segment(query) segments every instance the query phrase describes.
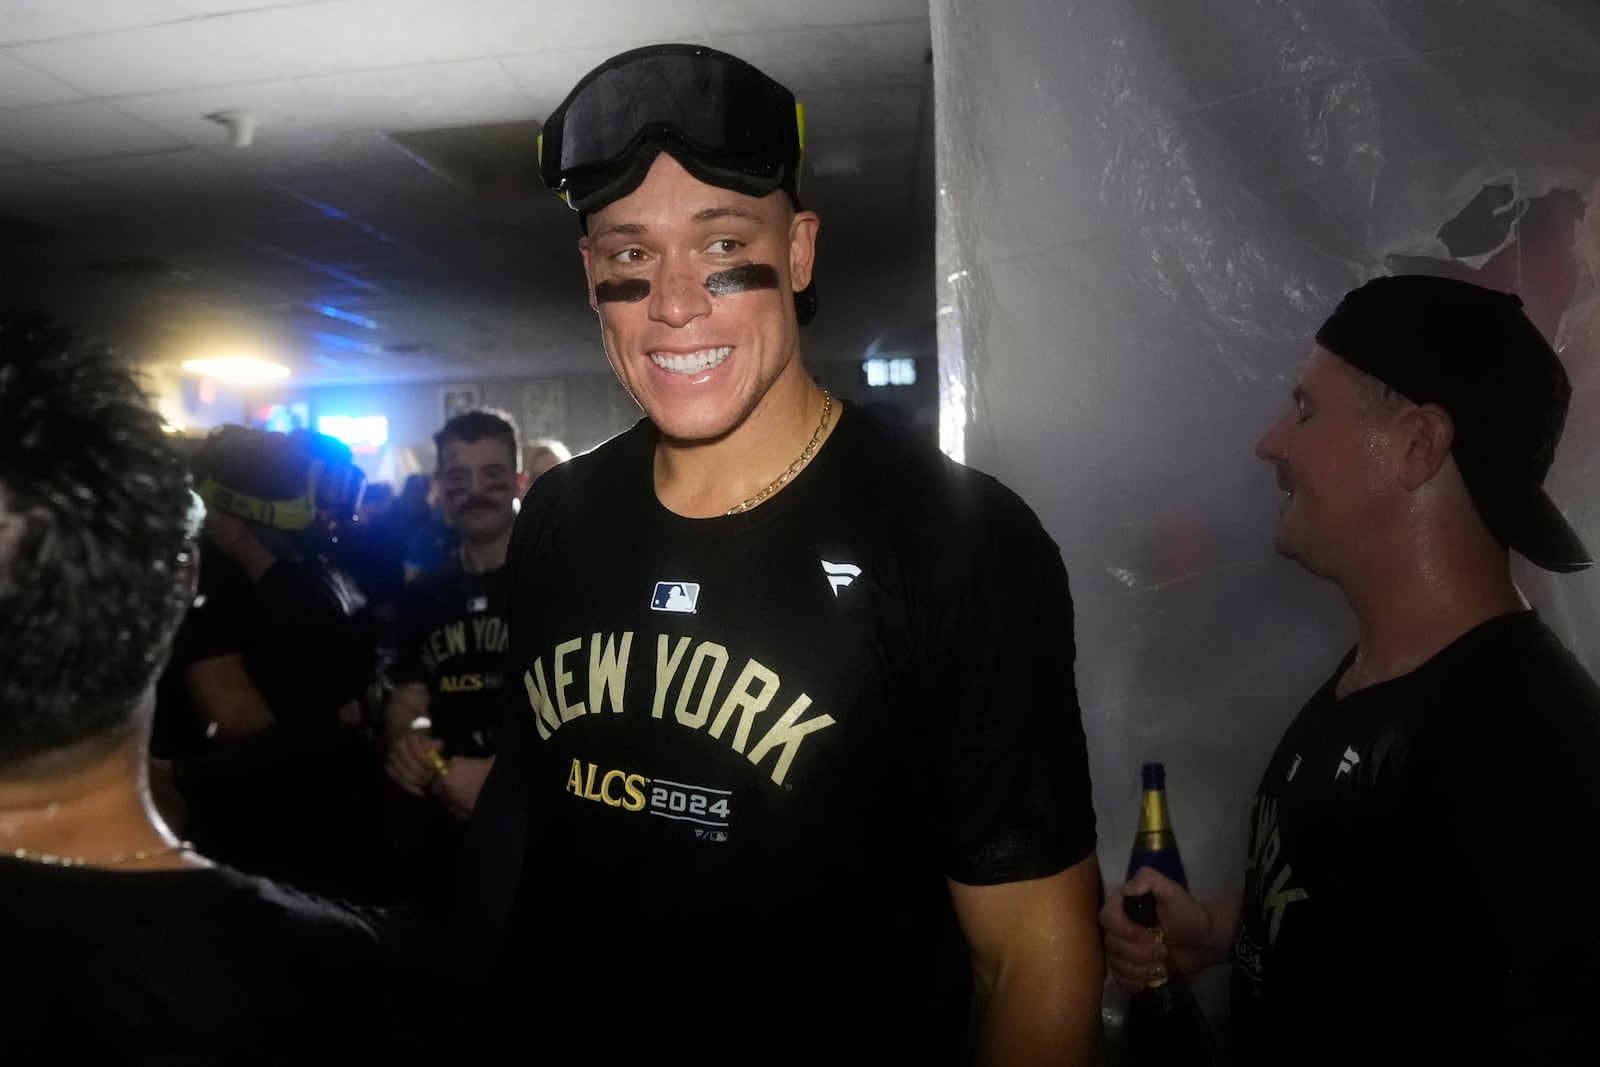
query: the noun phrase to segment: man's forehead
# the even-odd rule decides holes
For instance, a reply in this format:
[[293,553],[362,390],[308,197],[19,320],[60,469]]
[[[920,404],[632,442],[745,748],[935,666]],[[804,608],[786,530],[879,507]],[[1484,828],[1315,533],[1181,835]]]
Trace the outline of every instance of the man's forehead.
[[1314,345],[1301,367],[1299,381],[1301,387],[1336,380],[1347,380],[1354,382],[1360,372],[1336,354],[1320,345]]
[[486,466],[496,464],[506,464],[514,460],[515,451],[507,442],[488,438],[470,442],[452,437],[445,442],[440,454],[440,467],[453,466]]

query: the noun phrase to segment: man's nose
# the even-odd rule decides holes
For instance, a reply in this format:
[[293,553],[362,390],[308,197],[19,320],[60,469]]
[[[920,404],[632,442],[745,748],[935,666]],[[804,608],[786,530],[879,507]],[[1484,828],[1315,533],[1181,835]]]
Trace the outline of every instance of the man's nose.
[[671,326],[683,326],[710,311],[711,296],[705,287],[701,269],[686,257],[668,256],[652,288],[651,301],[652,317]]
[[1286,454],[1286,438],[1285,431],[1290,414],[1285,413],[1267,429],[1254,445],[1254,453],[1260,459],[1275,464],[1283,462]]

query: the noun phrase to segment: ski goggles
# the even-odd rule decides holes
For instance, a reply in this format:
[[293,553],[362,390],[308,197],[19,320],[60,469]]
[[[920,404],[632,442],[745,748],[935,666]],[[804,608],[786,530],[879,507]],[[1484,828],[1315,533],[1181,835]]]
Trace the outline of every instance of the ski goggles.
[[667,151],[700,181],[758,197],[782,188],[796,201],[803,146],[803,109],[788,90],[743,60],[700,45],[664,44],[635,49],[615,56],[584,77],[544,123],[538,146],[541,177],[572,209],[593,212],[637,189],[658,151]]

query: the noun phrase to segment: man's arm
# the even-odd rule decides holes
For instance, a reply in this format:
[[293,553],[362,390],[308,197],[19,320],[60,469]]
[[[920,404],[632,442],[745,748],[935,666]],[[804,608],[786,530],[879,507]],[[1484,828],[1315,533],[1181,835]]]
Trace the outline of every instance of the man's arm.
[[955,911],[971,955],[974,979],[973,1063],[982,1067],[1046,1064],[1054,1066],[1099,1064],[1102,1060],[1101,1015],[1104,969],[1100,932],[1096,919],[1102,888],[1096,857],[1093,852],[1072,867],[1044,878],[981,886],[948,881]]
[[272,725],[275,719],[265,698],[250,676],[240,653],[229,653],[196,660],[183,667],[181,674],[184,689],[195,712],[207,725],[207,736],[222,741],[233,741],[252,735]]

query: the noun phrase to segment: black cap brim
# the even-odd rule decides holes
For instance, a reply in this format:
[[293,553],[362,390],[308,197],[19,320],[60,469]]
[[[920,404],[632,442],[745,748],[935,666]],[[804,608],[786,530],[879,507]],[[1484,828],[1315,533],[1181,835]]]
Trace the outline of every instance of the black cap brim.
[[1469,491],[1486,525],[1501,542],[1540,568],[1560,573],[1572,573],[1594,565],[1593,556],[1557,506],[1540,487],[1531,487],[1497,491],[1474,484],[1468,480]]

